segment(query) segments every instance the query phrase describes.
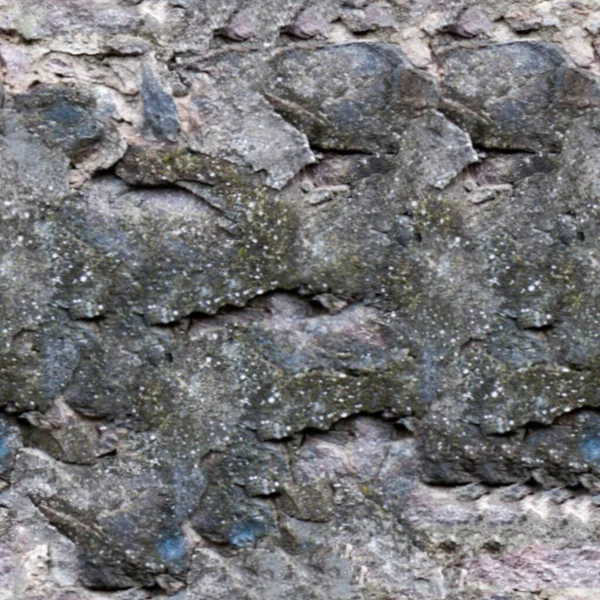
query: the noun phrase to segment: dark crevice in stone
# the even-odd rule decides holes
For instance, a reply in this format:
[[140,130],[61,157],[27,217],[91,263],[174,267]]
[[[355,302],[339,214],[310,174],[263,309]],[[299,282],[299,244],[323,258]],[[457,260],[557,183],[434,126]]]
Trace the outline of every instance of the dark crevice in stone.
[[591,413],[595,413],[600,415],[600,407],[586,404],[583,404],[578,407],[566,410],[557,414],[555,418],[551,421],[546,423],[533,420],[527,422],[514,429],[503,432],[490,432],[485,434],[485,437],[496,438],[518,439],[525,440],[531,435],[536,432],[550,429],[562,420],[569,418],[573,418],[580,414]]
[[522,330],[527,331],[531,331],[538,332],[543,334],[547,334],[555,331],[556,326],[560,321],[553,321],[553,322],[541,325],[536,325],[532,324],[524,325],[522,326]]
[[350,148],[324,147],[313,142],[309,145],[314,154],[322,154],[326,156],[376,156],[380,155],[385,156],[397,156],[398,152],[381,152],[371,151],[361,148],[354,149]]
[[476,152],[484,154],[493,153],[500,155],[535,155],[546,154],[555,156],[561,154],[558,152],[541,152],[534,150],[523,148],[508,148],[489,146],[483,146],[474,143],[473,147]]
[[[357,420],[362,417],[366,417],[376,419],[394,426],[397,430],[400,436],[411,437],[416,437],[413,431],[409,430],[400,423],[398,423],[400,415],[391,412],[384,409],[377,409],[372,412],[361,410],[354,411],[346,417],[341,417],[326,426],[322,428],[312,425],[299,430],[296,430],[287,436],[274,438],[265,438],[260,441],[266,443],[290,445],[295,448],[301,448],[304,444],[307,437],[314,436],[326,436],[334,432],[340,427]],[[365,374],[353,374],[347,373],[349,376],[358,377]]]
[[106,321],[110,313],[111,314],[117,314],[115,313],[111,313],[111,311],[107,311],[100,314],[92,316],[79,316],[77,317],[70,315],[69,316],[70,319],[75,322],[79,322],[91,324],[95,324],[99,325]]
[[[332,295],[309,291],[304,285],[291,288],[275,288],[253,297],[240,306],[230,304],[222,306],[213,313],[194,311],[168,323],[153,323],[148,326],[160,328],[177,328],[184,326],[189,330],[202,324],[247,322],[258,321],[277,316],[277,310],[268,301],[278,296],[289,298],[298,304],[298,311],[302,306],[306,312],[295,316],[305,318],[333,315],[363,301],[359,299],[350,301],[345,298],[340,300],[343,304],[343,309],[337,310],[322,296],[334,296]],[[295,315],[289,315],[292,319]]]

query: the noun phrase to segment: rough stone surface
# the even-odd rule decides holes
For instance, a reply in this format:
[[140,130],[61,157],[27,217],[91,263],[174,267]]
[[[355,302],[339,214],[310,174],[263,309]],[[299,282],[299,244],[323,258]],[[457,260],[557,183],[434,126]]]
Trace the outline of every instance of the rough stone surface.
[[474,6],[467,9],[461,14],[456,24],[456,33],[462,37],[469,38],[480,36],[489,33],[493,27],[493,25],[485,12],[478,7]]
[[596,600],[600,595],[600,246],[600,14],[596,0],[260,0],[22,0],[0,2],[0,490],[0,600],[281,600]]

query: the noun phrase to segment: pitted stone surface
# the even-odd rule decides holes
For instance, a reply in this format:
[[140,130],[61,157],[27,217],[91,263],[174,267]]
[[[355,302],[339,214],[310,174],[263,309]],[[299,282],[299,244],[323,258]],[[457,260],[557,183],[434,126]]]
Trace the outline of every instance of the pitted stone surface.
[[600,24],[596,2],[393,0],[146,0],[42,2],[0,2],[0,184],[0,600],[280,599],[345,600],[512,600],[596,598],[600,492],[600,341],[599,282],[600,140]]

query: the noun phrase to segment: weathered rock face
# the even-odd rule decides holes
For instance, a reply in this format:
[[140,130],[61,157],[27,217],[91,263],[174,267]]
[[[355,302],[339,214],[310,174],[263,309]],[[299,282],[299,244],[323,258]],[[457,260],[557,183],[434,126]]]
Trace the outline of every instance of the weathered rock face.
[[38,2],[0,3],[0,52],[3,75],[0,114],[0,516],[0,600],[203,599],[475,600],[590,599],[600,596],[598,570],[600,519],[600,246],[600,65],[593,54],[600,46],[600,16],[595,2],[294,0],[149,0]]

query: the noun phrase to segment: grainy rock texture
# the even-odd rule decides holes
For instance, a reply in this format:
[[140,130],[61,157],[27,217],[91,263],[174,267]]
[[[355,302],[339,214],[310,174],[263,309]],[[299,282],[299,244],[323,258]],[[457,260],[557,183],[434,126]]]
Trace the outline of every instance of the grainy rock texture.
[[0,187],[0,600],[282,600],[598,600],[600,591],[600,7],[596,0],[0,0]]

